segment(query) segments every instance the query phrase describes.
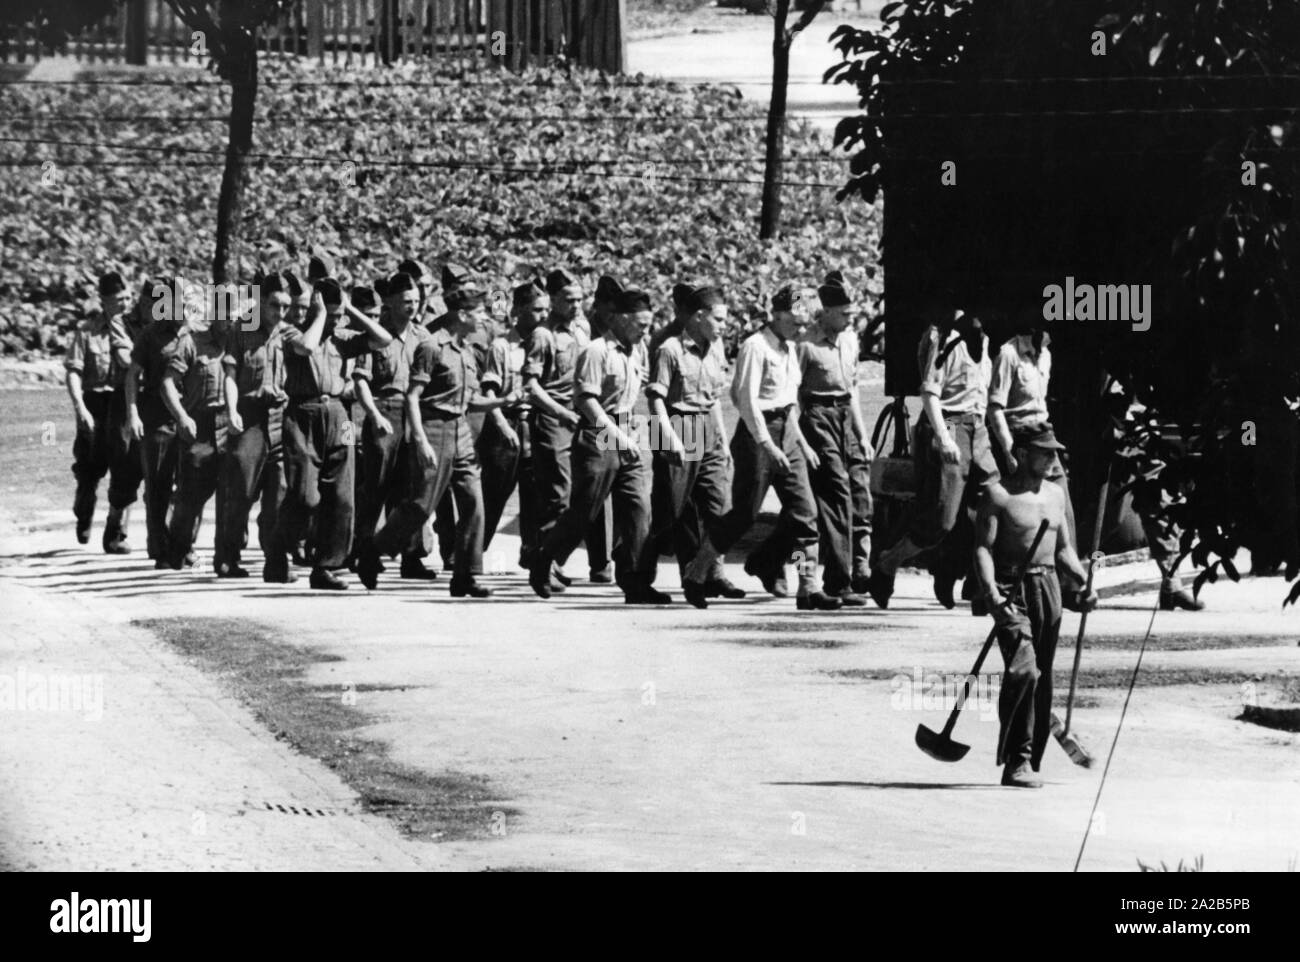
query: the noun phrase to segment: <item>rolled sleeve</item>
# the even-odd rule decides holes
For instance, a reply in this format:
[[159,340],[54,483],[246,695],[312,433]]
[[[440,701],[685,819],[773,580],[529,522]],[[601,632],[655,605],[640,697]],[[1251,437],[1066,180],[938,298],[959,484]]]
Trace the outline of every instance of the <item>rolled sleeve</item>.
[[485,389],[491,388],[498,392],[502,392],[505,379],[505,373],[508,363],[506,346],[500,342],[494,342],[491,347],[487,365],[479,378],[480,388]]
[[410,369],[409,382],[412,385],[427,386],[431,381],[436,358],[435,353],[436,347],[434,341],[430,339],[422,342],[417,346]]
[[554,346],[553,342],[542,328],[537,328],[530,333],[526,349],[526,358],[522,370],[522,375],[525,380],[532,379],[541,380],[550,366],[554,356]]
[[922,394],[932,394],[936,396],[941,396],[943,383],[943,373],[942,368],[936,368],[937,357],[943,346],[938,338],[933,338],[925,353],[925,359],[923,364],[920,390]]
[[594,342],[580,352],[574,374],[575,396],[600,396],[605,372],[605,362],[604,353],[600,342]]
[[998,355],[991,377],[988,400],[990,405],[1006,406],[1014,374],[1015,358],[1005,350],[1001,350]]
[[667,399],[671,385],[680,368],[678,353],[672,349],[668,343],[664,343],[659,348],[655,356],[650,380],[646,387],[646,396]]
[[81,374],[84,369],[85,345],[82,330],[74,331],[70,340],[67,356],[64,362],[64,366],[67,371]]
[[351,376],[354,381],[368,381],[372,380],[373,374],[373,361],[374,353],[370,352],[357,359],[352,371]]
[[288,326],[283,335],[283,342],[285,353],[292,353],[299,356],[310,356],[311,352],[304,348],[304,332],[296,327]]
[[192,337],[186,334],[166,359],[166,374],[181,378],[186,374],[197,357],[197,351]]

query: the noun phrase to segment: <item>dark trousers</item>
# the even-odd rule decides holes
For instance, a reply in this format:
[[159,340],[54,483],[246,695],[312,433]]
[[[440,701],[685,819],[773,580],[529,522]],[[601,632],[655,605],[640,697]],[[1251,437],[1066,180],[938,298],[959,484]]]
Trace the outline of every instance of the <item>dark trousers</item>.
[[984,418],[975,414],[945,417],[946,428],[959,450],[959,460],[955,465],[944,462],[928,419],[923,412],[915,432],[915,440],[919,490],[908,522],[908,532],[914,544],[923,549],[941,547],[933,562],[936,573],[943,572],[957,578],[963,577],[970,569],[974,544],[973,513],[982,487],[999,477]]
[[997,763],[1015,765],[1027,758],[1037,772],[1050,734],[1053,663],[1058,642],[1062,611],[1061,590],[1054,568],[1037,567],[1029,569],[1020,592],[1014,593],[1010,578],[998,577],[999,589],[1014,602],[1010,609],[1000,609],[997,637],[1005,667],[999,699],[1000,730]]
[[465,416],[452,418],[426,417],[423,422],[424,431],[435,453],[436,467],[430,471],[419,464],[415,445],[409,445],[408,462],[413,482],[408,497],[387,516],[385,523],[374,535],[371,549],[381,555],[393,555],[406,550],[449,491],[456,505],[457,516],[453,554],[453,578],[463,579],[482,573],[484,513],[480,470],[470,428]]
[[373,538],[381,513],[393,511],[412,494],[411,464],[413,451],[406,439],[407,418],[405,397],[398,396],[376,398],[376,409],[392,424],[392,431],[382,435],[368,419],[362,428],[361,464],[356,523],[355,542],[359,550],[363,550]]
[[170,556],[168,545],[168,515],[172,500],[176,478],[179,443],[171,416],[160,399],[142,395],[138,401],[138,407],[145,434],[139,444],[146,514],[148,556],[155,560],[167,560]]
[[724,437],[714,428],[712,415],[684,413],[683,417],[702,418],[706,423],[700,459],[673,464],[663,452],[655,452],[653,462],[652,513],[651,531],[643,571],[648,573],[653,584],[659,556],[668,552],[674,554],[683,572],[698,551],[706,529],[719,523],[731,508],[731,464]]
[[644,452],[638,460],[625,463],[617,449],[602,450],[600,429],[584,425],[577,430],[572,446],[572,489],[568,508],[541,543],[544,556],[562,565],[590,529],[603,515],[607,500],[611,499],[615,532],[624,560],[622,570],[627,577],[637,576],[644,571],[650,527],[652,473],[649,452]]
[[350,415],[340,399],[332,398],[289,402],[284,415],[283,438],[286,489],[274,540],[276,563],[281,563],[297,539],[311,527],[314,538],[313,565],[327,570],[344,567],[351,546],[354,509],[354,438]]
[[[547,413],[535,410],[530,420],[530,429],[535,477],[537,484],[537,532],[539,544],[546,539],[569,507],[573,484],[575,454],[574,450],[575,430]],[[616,536],[612,506],[604,504],[585,526],[582,538],[586,544],[591,570],[599,570],[609,566]]]
[[265,557],[270,558],[275,552],[274,534],[286,492],[282,438],[284,409],[282,405],[269,406],[259,399],[241,398],[237,407],[245,429],[240,434],[230,432],[225,456],[222,463],[218,502],[221,509],[216,555],[217,564],[238,565],[247,539],[248,520],[252,505],[260,499],[258,522],[259,545]]
[[95,423],[92,432],[78,429],[73,445],[73,472],[76,482],[74,513],[78,521],[88,524],[93,516],[99,481],[109,475],[108,499],[111,507],[121,509],[135,502],[142,474],[139,450],[130,432],[125,415],[125,394],[120,391],[83,393],[83,400]]
[[[191,441],[178,440],[178,462],[175,504],[168,531],[169,560],[175,568],[193,547],[203,509],[216,492],[219,481],[224,451],[227,445],[228,419],[224,408],[207,408],[190,414],[196,425],[195,438]],[[224,511],[218,510],[217,531],[222,531]]]
[[828,593],[838,594],[849,588],[854,570],[866,569],[871,526],[871,504],[869,488],[869,465],[854,431],[851,409],[847,400],[842,403],[809,403],[801,408],[800,426],[805,438],[819,458],[819,467],[810,471],[810,482],[817,509],[824,588]]
[[818,558],[818,534],[815,504],[809,480],[807,463],[797,441],[793,423],[789,421],[787,409],[764,414],[772,438],[789,460],[791,470],[780,474],[776,464],[759,444],[743,421],[738,426],[731,442],[734,471],[731,511],[707,528],[710,541],[718,552],[724,555],[749,529],[757,518],[768,488],[775,486],[782,508],[777,523],[770,535],[750,556],[751,565],[760,570],[774,570],[788,564],[796,548],[801,551],[806,562],[815,563]]
[[485,518],[484,549],[489,547],[511,493],[518,487],[521,558],[525,560],[532,556],[537,546],[537,489],[530,442],[530,427],[527,419],[506,415],[507,421],[520,441],[517,447],[507,445],[493,418],[487,419],[476,443],[476,448],[481,466]]

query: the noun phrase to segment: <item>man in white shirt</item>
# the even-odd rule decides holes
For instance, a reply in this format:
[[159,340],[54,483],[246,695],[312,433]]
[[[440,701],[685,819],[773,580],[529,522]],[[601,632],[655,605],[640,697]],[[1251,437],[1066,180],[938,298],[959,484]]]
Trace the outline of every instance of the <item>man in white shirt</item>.
[[725,554],[755,522],[768,488],[775,485],[783,509],[773,532],[746,560],[745,571],[759,578],[767,591],[777,597],[788,596],[784,567],[792,557],[800,557],[797,607],[801,610],[837,610],[843,603],[815,588],[818,551],[817,511],[809,479],[809,467],[820,463],[799,429],[797,402],[801,374],[796,344],[807,326],[807,317],[792,288],[785,287],[773,298],[771,323],[744,340],[737,358],[731,393],[741,419],[731,443],[734,471],[731,511],[708,527],[707,536],[687,570],[683,586],[689,600],[704,608],[702,587],[709,577],[715,559]]

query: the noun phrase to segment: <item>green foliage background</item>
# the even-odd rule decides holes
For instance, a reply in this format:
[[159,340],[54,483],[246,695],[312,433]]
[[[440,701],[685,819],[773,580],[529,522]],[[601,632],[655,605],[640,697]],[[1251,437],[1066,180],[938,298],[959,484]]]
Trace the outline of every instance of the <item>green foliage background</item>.
[[[239,266],[244,281],[259,267],[292,262],[304,268],[308,246],[334,253],[343,271],[362,281],[391,272],[401,257],[466,263],[502,288],[560,264],[579,271],[590,289],[606,270],[654,293],[664,318],[670,286],[681,278],[714,278],[728,289],[737,338],[748,322],[763,316],[769,294],[789,281],[813,285],[827,269],[842,268],[872,314],[880,310],[881,280],[873,267],[880,212],[864,202],[835,203],[846,170],[806,126],[791,129],[787,180],[823,187],[787,186],[787,233],[775,242],[756,240],[763,106],[722,90],[556,69],[462,77],[418,67],[349,72],[281,64],[264,67]],[[93,278],[114,265],[138,280],[157,273],[209,276],[230,88],[197,72],[173,71],[190,86],[102,84],[0,86],[0,110],[9,120],[3,137],[93,145],[76,147],[0,141],[0,341],[6,354],[59,353],[71,327],[93,304]]]

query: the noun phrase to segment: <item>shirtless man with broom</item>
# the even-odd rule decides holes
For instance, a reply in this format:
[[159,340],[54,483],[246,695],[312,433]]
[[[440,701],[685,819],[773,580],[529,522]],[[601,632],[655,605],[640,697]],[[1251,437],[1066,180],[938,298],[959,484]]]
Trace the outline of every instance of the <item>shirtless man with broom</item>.
[[[1017,467],[1011,478],[988,486],[977,511],[975,567],[997,626],[997,639],[1006,665],[999,700],[1000,733],[996,763],[1003,765],[1002,785],[1037,789],[1043,783],[1032,774],[1038,771],[1050,733],[1053,663],[1061,623],[1062,593],[1056,570],[1060,566],[1080,585],[1088,581],[1071,539],[1063,489],[1055,484],[1044,484],[1063,448],[1048,425],[1040,424],[1014,438]],[[1024,559],[1043,520],[1049,527],[1026,569],[1021,590],[1014,591],[1014,567]],[[1097,603],[1097,593],[1085,589],[1076,590],[1079,611],[1091,610]]]

